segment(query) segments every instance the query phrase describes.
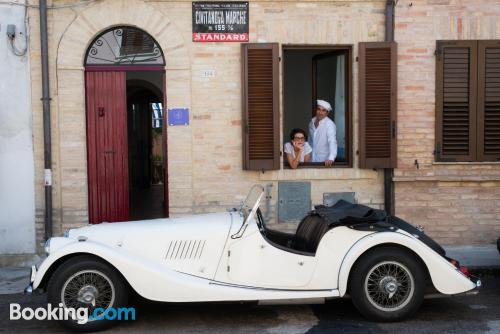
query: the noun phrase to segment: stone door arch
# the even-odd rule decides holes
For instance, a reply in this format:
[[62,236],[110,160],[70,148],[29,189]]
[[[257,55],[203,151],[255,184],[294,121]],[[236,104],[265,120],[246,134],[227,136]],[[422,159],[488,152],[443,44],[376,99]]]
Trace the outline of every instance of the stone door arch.
[[[108,0],[90,5],[78,12],[76,18],[57,31],[61,31],[58,44],[55,68],[56,74],[51,78],[56,78],[56,92],[53,96],[53,118],[57,125],[53,127],[52,134],[55,144],[59,146],[55,153],[53,170],[54,174],[54,209],[61,209],[61,224],[65,227],[78,226],[89,221],[87,155],[85,105],[85,58],[87,50],[97,36],[114,26],[124,26],[139,27],[153,37],[161,48],[167,61],[165,65],[165,84],[176,94],[171,94],[165,109],[171,106],[191,106],[190,95],[190,56],[183,37],[167,15],[152,5],[141,1]],[[169,140],[170,145],[176,147],[174,135]],[[177,153],[169,152],[169,157]]]

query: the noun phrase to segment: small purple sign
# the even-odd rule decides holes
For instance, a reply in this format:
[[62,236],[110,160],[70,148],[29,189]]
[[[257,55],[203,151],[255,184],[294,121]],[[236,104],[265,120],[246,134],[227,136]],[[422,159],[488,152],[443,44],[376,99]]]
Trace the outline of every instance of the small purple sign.
[[168,109],[168,123],[170,126],[181,125],[189,125],[189,109],[187,108],[176,108],[172,109]]

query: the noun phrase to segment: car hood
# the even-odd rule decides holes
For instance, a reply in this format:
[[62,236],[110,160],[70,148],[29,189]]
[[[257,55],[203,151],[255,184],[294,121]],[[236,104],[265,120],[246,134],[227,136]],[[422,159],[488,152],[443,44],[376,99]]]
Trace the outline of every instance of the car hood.
[[231,215],[228,211],[221,213],[216,213],[193,215],[175,218],[168,218],[110,223],[104,222],[100,224],[90,225],[75,229],[69,230],[69,238],[86,238],[86,240],[90,240],[107,244],[138,240],[150,243],[156,240],[162,240],[176,238],[209,238],[213,236],[227,235],[231,225]]

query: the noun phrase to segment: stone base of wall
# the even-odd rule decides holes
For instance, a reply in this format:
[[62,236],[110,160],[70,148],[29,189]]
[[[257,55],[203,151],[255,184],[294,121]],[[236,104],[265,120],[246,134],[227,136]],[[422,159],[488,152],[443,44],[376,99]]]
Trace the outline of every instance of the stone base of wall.
[[[0,267],[28,267],[35,264],[39,263],[44,256],[41,251],[37,254],[0,254]],[[26,286],[28,283],[26,280]]]
[[430,236],[440,243],[446,245],[458,245],[494,243],[500,235],[500,181],[473,182],[417,181],[415,182],[396,182],[396,204],[396,215],[414,225],[422,225]]

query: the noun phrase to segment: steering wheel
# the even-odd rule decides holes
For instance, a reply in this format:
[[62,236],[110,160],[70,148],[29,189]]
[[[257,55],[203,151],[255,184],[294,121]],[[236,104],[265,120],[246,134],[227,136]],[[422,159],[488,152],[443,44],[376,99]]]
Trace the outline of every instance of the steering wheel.
[[261,211],[259,207],[256,212],[257,220],[257,224],[260,232],[264,235],[266,234],[266,231],[265,222]]

